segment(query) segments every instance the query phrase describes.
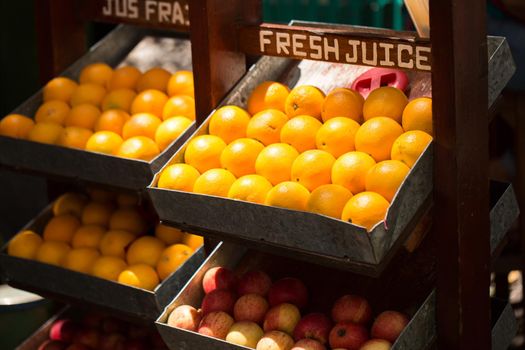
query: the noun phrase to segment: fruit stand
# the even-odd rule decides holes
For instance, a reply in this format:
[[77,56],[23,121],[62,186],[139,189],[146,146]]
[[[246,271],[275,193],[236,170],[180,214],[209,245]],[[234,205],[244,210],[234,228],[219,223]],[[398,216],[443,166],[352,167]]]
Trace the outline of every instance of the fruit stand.
[[[0,164],[10,169],[46,176],[55,199],[0,252],[0,272],[10,285],[78,306],[88,305],[138,324],[155,326],[162,337],[148,333],[151,347],[178,349],[337,349],[357,350],[406,349],[507,349],[517,329],[510,303],[488,296],[491,266],[506,241],[505,236],[520,213],[512,185],[488,180],[488,127],[499,96],[516,68],[505,38],[486,36],[485,2],[473,0],[430,0],[431,39],[422,38],[412,32],[297,21],[284,24],[263,23],[261,0],[125,1],[102,0],[46,1],[38,3],[43,15],[38,21],[42,49],[41,72],[46,81],[60,75],[79,85],[65,101],[66,118],[47,105],[55,100],[51,82],[11,113],[33,119],[26,134],[0,134]],[[87,53],[83,53],[81,27],[86,20],[119,24]],[[319,140],[320,129],[341,119],[353,120],[352,145],[341,152],[333,134]],[[405,111],[412,102],[424,99],[430,111],[430,129],[407,127]],[[51,341],[73,340],[65,329],[52,333],[58,322],[50,321],[19,349],[37,349],[51,331]],[[170,89],[172,78],[151,78],[169,65],[171,73],[193,74],[192,93]],[[287,93],[282,102],[255,101],[258,91],[269,82]],[[97,85],[102,70],[111,70],[101,97],[74,94],[84,85]],[[89,126],[72,117],[75,108],[96,104],[97,116]],[[282,115],[285,121],[264,134],[249,124],[258,117],[276,120]],[[116,73],[132,66],[141,71],[133,85],[112,80]],[[376,221],[361,213],[357,197],[382,208]],[[93,272],[99,258],[119,259],[117,272]],[[353,179],[346,158],[349,153],[370,165]],[[401,174],[377,172],[375,186],[369,178],[374,169],[385,162],[396,163]],[[97,134],[110,132],[120,140],[118,146],[95,144]],[[109,329],[96,329],[105,337],[124,322],[98,316]],[[178,117],[177,132],[163,138],[157,131]],[[103,237],[126,237],[124,231],[133,232],[115,251]],[[404,136],[418,139],[417,152],[402,151]],[[48,139],[50,119],[61,118],[56,139]],[[124,336],[134,337],[131,325],[110,340],[124,344]],[[116,109],[127,111],[118,132],[114,130]],[[276,149],[293,160],[283,164],[267,150]],[[311,198],[323,187],[330,199],[316,202]],[[132,90],[125,99],[106,97],[119,90]],[[59,317],[77,318],[75,327],[85,322],[69,309]],[[77,238],[81,229],[96,233],[100,238]],[[142,142],[138,150],[123,146],[131,139]],[[381,105],[380,100],[400,101],[401,108]],[[101,344],[84,334],[88,346],[102,348]],[[242,179],[260,184],[243,191]],[[252,150],[234,154],[233,143]],[[53,246],[53,255],[41,253],[42,245]],[[29,243],[38,245],[37,253],[27,253]],[[89,129],[79,147],[80,128]],[[261,187],[267,188],[262,199],[257,197]],[[88,253],[91,264],[80,264]],[[294,119],[304,123],[298,127],[289,123]],[[98,122],[106,115],[109,127]],[[23,234],[32,236],[17,245]],[[383,185],[396,176],[395,185]],[[90,250],[74,257],[73,251]]]

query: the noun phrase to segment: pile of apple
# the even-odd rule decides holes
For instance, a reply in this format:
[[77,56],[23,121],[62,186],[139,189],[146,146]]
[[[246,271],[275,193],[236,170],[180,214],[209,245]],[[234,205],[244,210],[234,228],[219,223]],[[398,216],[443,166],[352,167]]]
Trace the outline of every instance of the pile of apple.
[[55,321],[50,328],[49,339],[45,340],[38,348],[38,350],[154,350],[163,350],[168,349],[160,336],[156,330],[146,327],[132,324],[113,317],[109,317],[98,313],[90,313],[78,320],[70,318],[63,318]]
[[366,299],[355,295],[344,295],[334,302],[331,312],[331,318],[323,313],[317,312],[300,315],[308,303],[308,291],[303,282],[296,278],[288,277],[272,282],[271,278],[263,271],[250,271],[238,278],[230,269],[223,267],[213,267],[206,272],[203,279],[203,287],[205,294],[200,309],[187,305],[177,306],[168,317],[168,325],[199,333],[235,344],[259,350],[324,350],[328,349],[347,350],[389,350],[408,323],[408,317],[396,311],[385,311],[372,320],[372,310]]

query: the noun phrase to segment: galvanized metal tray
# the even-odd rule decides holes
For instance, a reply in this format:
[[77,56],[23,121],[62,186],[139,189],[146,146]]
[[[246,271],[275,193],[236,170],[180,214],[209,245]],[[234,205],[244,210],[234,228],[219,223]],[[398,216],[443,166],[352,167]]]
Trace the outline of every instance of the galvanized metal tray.
[[[68,303],[80,305],[89,304],[119,314],[128,319],[144,322],[151,322],[155,320],[162,309],[171,299],[174,293],[180,290],[194,273],[202,264],[206,257],[204,246],[199,249],[178,269],[152,291],[125,285],[115,282],[36,261],[11,256],[7,255],[7,243],[0,252],[0,271],[9,285]],[[24,228],[36,232],[42,232],[45,225],[52,216],[51,205]]]
[[[149,162],[124,158],[92,152],[74,149],[0,136],[0,165],[20,171],[25,171],[66,180],[95,183],[131,190],[142,190],[150,183],[153,176],[169,159],[195,129],[193,124],[189,129],[169,146],[165,151]],[[90,51],[62,73],[61,76],[77,79],[82,68],[88,64],[95,62],[104,62],[114,67],[122,63],[133,65],[144,71],[155,66],[160,66],[173,70],[191,70],[191,46],[188,38],[169,32],[155,31],[127,25],[120,25],[94,46]],[[32,117],[42,102],[42,91],[40,90],[12,112]]]

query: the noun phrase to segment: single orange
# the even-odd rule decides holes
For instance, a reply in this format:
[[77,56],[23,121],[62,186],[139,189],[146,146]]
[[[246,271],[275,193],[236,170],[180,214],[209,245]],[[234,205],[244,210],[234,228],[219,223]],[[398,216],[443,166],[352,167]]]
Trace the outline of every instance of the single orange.
[[109,202],[98,202],[92,201],[85,206],[83,210],[81,220],[83,225],[97,225],[102,226],[107,228],[109,226],[109,222],[114,209],[113,203]]
[[331,174],[332,166],[336,159],[328,152],[320,150],[309,150],[299,155],[293,162],[291,170],[291,180],[299,183],[306,187],[309,191],[313,191],[319,186],[331,183]]
[[128,139],[123,142],[117,151],[116,155],[121,157],[128,158],[137,159],[145,161],[150,161],[161,153],[156,143],[151,139],[147,137],[143,136],[136,136]]
[[337,117],[344,117],[349,118],[359,123],[362,122],[362,112],[364,101],[364,99],[361,94],[351,89],[343,88],[336,88],[327,95],[322,106],[322,120],[325,122],[330,119]]
[[132,137],[139,136],[145,136],[153,140],[157,129],[162,123],[161,119],[154,115],[150,113],[139,113],[131,116],[131,118],[125,122],[122,131],[122,135],[124,139],[128,139]]
[[99,107],[106,94],[106,90],[103,86],[95,84],[89,83],[84,84],[80,84],[75,90],[71,96],[70,105],[74,107],[78,105],[87,103]]
[[263,144],[253,139],[245,138],[241,138],[232,142],[223,150],[220,158],[221,164],[223,168],[232,172],[237,177],[255,173],[255,163],[259,154],[264,148]]
[[417,130],[413,130],[404,133],[397,138],[393,144],[391,152],[391,159],[400,161],[404,163],[409,167],[412,168],[426,148],[432,141],[432,136],[431,136],[423,131]]
[[98,225],[83,225],[78,228],[75,232],[73,236],[71,244],[73,248],[87,248],[98,249],[99,244],[106,232],[106,228]]
[[110,230],[105,233],[101,239],[98,247],[101,252],[104,256],[111,256],[123,259],[125,259],[126,255],[126,251],[128,247],[135,239],[136,235],[126,231],[112,231]]
[[183,236],[184,238],[184,233],[180,229],[173,227],[165,225],[158,223],[155,229],[155,236],[164,242],[165,244],[170,245],[182,242]]
[[117,281],[120,273],[127,268],[126,262],[122,259],[117,257],[111,256],[101,256],[94,262],[91,270],[91,274],[96,277],[113,281]]
[[336,158],[348,152],[355,150],[355,135],[360,127],[360,125],[355,121],[349,118],[343,117],[335,117],[325,122],[316,134],[316,145],[318,149],[326,151],[333,155]]
[[36,123],[29,133],[28,139],[32,141],[37,142],[49,144],[56,144],[63,130],[63,127],[57,124],[49,123]]
[[141,202],[142,197],[138,194],[129,192],[122,192],[117,195],[116,200],[117,205],[121,208],[133,207],[139,205]]
[[79,127],[73,127],[68,127],[64,128],[57,142],[57,144],[64,147],[81,149],[85,149],[87,143],[93,133],[90,129],[83,128]]
[[17,234],[10,240],[8,244],[7,251],[8,255],[28,259],[35,259],[38,249],[43,242],[42,237],[34,232],[29,230],[25,230]]
[[100,85],[107,89],[113,73],[113,69],[105,63],[98,62],[87,65],[83,68],[80,73],[79,80],[80,84],[84,84],[91,83]]
[[130,89],[135,90],[138,80],[142,74],[138,69],[132,66],[124,66],[114,70],[109,83],[109,91],[120,89]]
[[169,79],[171,78],[171,74],[166,70],[160,67],[156,67],[147,71],[140,76],[136,84],[136,91],[141,92],[150,89],[160,90],[158,91],[166,92]]
[[167,96],[164,92],[157,90],[152,89],[148,89],[141,92],[135,97],[131,105],[130,111],[132,115],[139,113],[150,113],[160,118],[162,117],[164,107],[168,100]]
[[102,110],[105,111],[112,109],[117,109],[122,110],[126,112],[129,112],[131,108],[131,105],[136,96],[135,91],[130,89],[116,89],[118,90],[113,90],[108,93],[104,98],[102,102]]
[[312,191],[308,200],[307,206],[307,210],[316,213],[332,217],[338,219],[340,219],[345,205],[353,195],[349,190],[342,186],[333,184],[327,184],[319,187]]
[[66,118],[64,122],[65,126],[71,126],[80,127],[88,129],[94,129],[98,119],[100,116],[100,112],[99,108],[93,105],[89,104],[81,104],[72,108]]
[[262,176],[269,180],[274,186],[284,181],[289,181],[293,162],[299,155],[296,149],[287,144],[281,143],[277,143],[265,147],[259,154],[256,160],[255,166],[257,174]]
[[432,103],[432,98],[421,97],[423,98],[417,98],[408,103],[403,112],[402,117],[402,126],[405,131],[418,130],[423,131],[430,135],[434,134],[433,133]]
[[78,85],[75,81],[66,77],[57,77],[52,79],[44,86],[43,91],[43,101],[45,102],[53,100],[59,100],[68,103]]
[[181,70],[174,73],[170,78],[168,82],[167,91],[168,95],[171,96],[180,95],[184,95],[189,96],[193,98],[194,96],[194,84],[193,73],[190,71]]
[[62,267],[71,270],[82,273],[87,274],[91,273],[94,264],[100,256],[100,253],[96,249],[88,248],[78,248],[74,249],[71,249],[64,257],[61,263]]
[[220,137],[212,135],[201,135],[194,138],[187,144],[184,156],[185,163],[186,163],[196,168],[201,174],[210,169],[221,167],[220,158],[222,151],[226,148],[226,144]]
[[155,141],[159,147],[161,151],[165,150],[172,142],[176,140],[193,124],[192,120],[185,117],[179,116],[181,117],[173,117],[163,121],[156,130],[155,135]]
[[85,149],[89,151],[112,155],[116,154],[118,150],[123,142],[123,140],[121,136],[111,131],[98,131],[93,134],[88,140],[86,144]]
[[118,282],[127,285],[143,289],[150,290],[154,290],[159,283],[159,277],[156,272],[154,268],[148,265],[144,264],[136,264],[128,267],[119,274],[118,278]]
[[183,244],[175,244],[168,247],[163,251],[157,264],[156,269],[161,281],[165,279],[175,271],[193,254],[193,250],[189,247]]
[[402,162],[395,160],[387,160],[378,163],[370,169],[366,177],[366,191],[370,191],[378,193],[390,202],[391,202],[398,189],[406,177],[410,170],[408,166]]
[[108,190],[102,189],[98,187],[88,187],[86,190],[88,194],[92,201],[103,203],[112,204],[115,198],[115,192]]
[[215,111],[210,118],[209,127],[209,134],[221,137],[227,144],[237,139],[246,137],[246,129],[251,116],[242,108],[235,106],[224,106]]
[[161,173],[158,183],[158,188],[164,188],[168,189],[188,192],[192,192],[194,184],[197,179],[200,175],[197,169],[192,166],[187,164],[180,163],[178,164],[173,164],[166,167]]
[[354,194],[356,194],[365,190],[366,178],[368,172],[376,163],[374,159],[369,155],[363,152],[353,151],[354,152],[349,152],[339,157],[333,164],[331,178],[333,184],[341,185],[349,190]]
[[37,261],[51,265],[60,266],[64,258],[71,249],[67,243],[59,241],[44,241],[39,246],[36,253],[35,258]]
[[191,248],[195,251],[200,248],[203,244],[204,240],[202,236],[196,235],[189,233],[185,233],[182,243],[190,247]]
[[257,86],[251,93],[248,99],[247,106],[248,112],[253,115],[267,109],[275,109],[284,112],[286,100],[290,92],[288,87],[280,83],[272,81],[265,81]]
[[374,192],[362,192],[357,194],[350,199],[344,207],[341,219],[356,225],[364,227],[369,231],[378,223],[384,220],[386,214],[389,207],[389,202],[382,196]]
[[182,116],[187,118],[191,120],[195,120],[196,113],[195,110],[195,102],[193,98],[189,96],[185,95],[175,95],[177,96],[170,97],[168,101],[166,102],[162,112],[162,116],[163,120],[178,116]]
[[264,204],[267,194],[272,188],[272,184],[265,178],[260,175],[251,174],[253,175],[246,175],[239,178],[232,184],[228,193],[228,197],[233,199],[246,201],[260,204]]
[[316,136],[318,131],[322,126],[321,122],[315,118],[307,115],[302,115],[291,118],[282,128],[280,134],[280,139],[282,143],[286,143],[292,146],[301,153],[308,150],[316,148]]
[[122,136],[122,130],[125,123],[129,118],[130,120],[130,115],[124,111],[116,109],[111,109],[102,113],[95,123],[94,130],[97,131],[110,131],[115,133]]
[[224,169],[210,169],[202,174],[197,179],[194,184],[193,192],[207,195],[223,197],[227,197],[230,188],[236,179],[234,175],[229,171]]
[[35,124],[32,119],[22,115],[18,114],[10,114],[3,118],[0,122],[0,135],[15,138],[24,139],[28,139],[29,135]]
[[84,208],[88,200],[86,196],[82,194],[70,192],[67,192],[58,197],[54,202],[52,209],[53,214],[56,216],[64,214],[71,214],[75,216],[80,219]]
[[70,214],[66,214],[52,217],[44,228],[43,236],[44,240],[49,241],[58,241],[67,243],[71,242],[72,239],[76,231],[80,226],[80,222],[78,218]]
[[365,123],[363,123],[356,133],[355,138],[355,150],[370,154],[377,162],[389,159],[393,143],[403,132],[402,127],[397,122],[390,118],[384,117],[378,117],[367,120]]
[[292,118],[301,115],[307,115],[315,118],[321,120],[322,107],[325,97],[324,93],[316,87],[307,85],[302,85],[294,88],[289,94],[285,103],[285,111],[289,118]]
[[146,264],[155,268],[165,247],[164,242],[159,239],[155,237],[149,236],[144,236],[139,238],[132,242],[127,251],[126,256],[126,260],[129,265],[140,264]]
[[46,102],[39,107],[35,114],[35,122],[40,123],[40,122],[49,123],[54,123],[59,125],[63,125],[66,118],[70,111],[69,105],[65,102],[58,100],[53,100]]
[[276,109],[268,109],[257,113],[250,120],[246,129],[246,136],[254,139],[260,142],[264,145],[267,146],[271,144],[280,142],[280,133],[282,128],[289,120],[286,114]]
[[365,121],[377,117],[387,117],[392,119],[401,125],[403,111],[408,102],[406,95],[400,90],[396,88],[387,86],[388,87],[381,87],[372,91],[367,98],[363,106],[363,115]]
[[137,235],[141,234],[145,234],[148,228],[148,224],[146,220],[137,207],[123,207],[125,208],[120,208],[113,212],[110,219],[109,226],[109,230],[115,230],[126,231]]
[[296,210],[307,211],[307,204],[310,193],[304,186],[296,182],[287,181],[278,184],[269,191],[266,197],[265,204],[267,205]]

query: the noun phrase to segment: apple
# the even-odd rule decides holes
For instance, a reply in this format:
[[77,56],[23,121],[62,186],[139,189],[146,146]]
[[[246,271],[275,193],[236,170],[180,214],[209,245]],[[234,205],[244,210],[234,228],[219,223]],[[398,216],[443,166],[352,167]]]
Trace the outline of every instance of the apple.
[[124,343],[126,339],[122,334],[114,332],[111,333],[103,334],[100,339],[100,345],[99,349],[102,350],[125,350]]
[[391,343],[385,340],[381,339],[373,339],[368,341],[358,350],[390,350],[391,348]]
[[193,307],[189,305],[181,305],[174,309],[170,314],[167,322],[169,326],[174,327],[180,328],[192,331],[197,331],[199,325],[202,318],[202,314],[198,310]]
[[235,303],[233,312],[234,318],[237,322],[242,321],[249,321],[254,322],[259,324],[263,322],[266,313],[269,307],[268,303],[265,298],[260,295],[256,294],[247,294],[240,297]]
[[75,342],[79,344],[86,345],[86,346],[91,348],[98,349],[100,341],[100,335],[99,331],[94,329],[89,328],[86,328],[79,330],[76,335]]
[[226,313],[221,311],[216,312],[212,312],[204,316],[200,324],[198,329],[198,333],[212,337],[220,339],[225,339],[231,327],[234,323],[234,319]]
[[207,294],[214,290],[221,289],[234,290],[236,283],[236,278],[234,274],[230,269],[222,267],[215,267],[208,270],[205,274],[203,278],[203,288],[206,294]]
[[246,294],[257,294],[263,296],[267,295],[272,285],[271,279],[265,272],[254,270],[245,273],[239,280],[237,286],[237,292],[240,297]]
[[298,323],[295,328],[293,333],[295,341],[298,341],[305,338],[309,338],[314,339],[318,341],[323,344],[327,343],[330,331],[332,327],[332,323],[330,319],[325,315],[321,313],[312,313],[303,317]]
[[92,350],[94,349],[90,347],[83,344],[78,343],[74,343],[70,345],[65,349],[68,350]]
[[406,315],[396,311],[385,311],[378,316],[374,322],[371,331],[372,338],[383,339],[388,341],[394,343],[409,322],[409,320]]
[[323,344],[318,341],[313,339],[309,339],[305,338],[306,339],[302,339],[295,343],[294,347],[290,350],[326,350],[326,348]]
[[300,308],[302,308],[306,306],[308,299],[308,292],[306,287],[303,282],[296,278],[284,278],[275,282],[271,287],[269,291],[268,298],[270,305],[273,306],[283,303],[290,303],[295,305]]
[[71,343],[75,337],[75,333],[77,332],[78,328],[77,324],[75,324],[72,320],[66,319],[62,319],[54,322],[52,326],[51,326],[49,338],[52,340],[62,341],[67,343]]
[[265,332],[276,330],[284,332],[290,335],[292,335],[295,328],[301,317],[299,309],[295,305],[288,303],[284,303],[279,305],[272,307],[267,313],[264,320],[263,327]]
[[146,350],[150,349],[150,346],[142,339],[127,339],[124,344],[124,348],[127,350]]
[[369,339],[368,335],[368,331],[361,325],[356,324],[348,321],[344,321],[335,325],[331,331],[329,335],[329,343],[332,348],[343,348],[349,350],[359,350],[362,345]]
[[64,350],[68,346],[67,344],[60,341],[47,339],[49,340],[44,341],[38,348],[38,350]]
[[335,302],[332,309],[332,317],[333,321],[337,323],[345,321],[349,321],[355,323],[365,325],[369,324],[372,317],[372,311],[370,306],[367,300],[359,296],[353,295],[344,295]]
[[205,295],[203,299],[201,307],[203,315],[216,311],[222,311],[227,313],[232,314],[234,305],[236,301],[235,295],[231,291],[222,289],[217,289]]
[[256,350],[291,350],[294,345],[294,341],[288,334],[278,331],[269,331],[271,332],[266,332],[256,345]]
[[92,328],[98,328],[102,322],[105,316],[103,314],[95,312],[91,312],[84,315],[82,322],[85,326]]
[[264,333],[260,326],[253,322],[242,321],[244,322],[237,322],[233,324],[228,333],[225,340],[230,343],[238,345],[245,346],[251,348],[255,348],[259,340],[263,337]]
[[122,333],[126,332],[127,328],[127,327],[126,323],[118,319],[111,317],[107,317],[103,319],[101,328],[103,332],[109,333],[113,333],[117,332]]

